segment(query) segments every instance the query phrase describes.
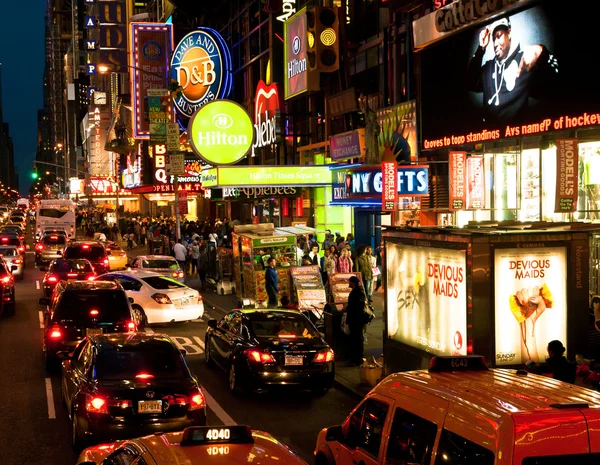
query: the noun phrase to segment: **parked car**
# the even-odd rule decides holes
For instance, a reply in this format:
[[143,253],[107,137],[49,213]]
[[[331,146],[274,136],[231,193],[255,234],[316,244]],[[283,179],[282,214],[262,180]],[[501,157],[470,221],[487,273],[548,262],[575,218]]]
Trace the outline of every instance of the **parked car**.
[[133,299],[132,306],[133,319],[139,329],[143,328],[147,324],[188,321],[201,318],[204,313],[204,305],[202,297],[198,291],[187,286],[172,278],[148,271],[138,270],[113,272],[99,276],[98,279],[107,280],[114,280],[119,282],[129,297]]

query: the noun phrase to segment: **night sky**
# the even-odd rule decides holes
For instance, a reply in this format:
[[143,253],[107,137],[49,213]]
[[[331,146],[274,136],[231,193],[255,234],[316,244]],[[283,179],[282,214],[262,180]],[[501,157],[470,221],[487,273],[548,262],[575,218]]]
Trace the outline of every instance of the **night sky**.
[[3,120],[9,123],[9,130],[14,142],[15,160],[16,167],[19,173],[20,193],[26,196],[31,182],[30,172],[36,152],[37,140],[37,110],[43,107],[42,92],[44,64],[44,32],[45,0],[18,1],[2,0],[2,7],[0,11],[0,63],[2,63],[2,84]]

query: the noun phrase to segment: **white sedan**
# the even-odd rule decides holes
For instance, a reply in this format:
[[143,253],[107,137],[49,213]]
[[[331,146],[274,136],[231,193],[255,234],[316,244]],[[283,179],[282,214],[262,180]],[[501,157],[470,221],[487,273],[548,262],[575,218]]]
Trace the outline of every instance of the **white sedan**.
[[201,318],[205,312],[202,297],[198,291],[187,286],[174,279],[155,272],[136,270],[106,273],[96,278],[99,280],[116,280],[122,285],[128,296],[133,299],[132,306],[132,316],[138,328],[142,329],[146,324],[165,323],[188,321]]

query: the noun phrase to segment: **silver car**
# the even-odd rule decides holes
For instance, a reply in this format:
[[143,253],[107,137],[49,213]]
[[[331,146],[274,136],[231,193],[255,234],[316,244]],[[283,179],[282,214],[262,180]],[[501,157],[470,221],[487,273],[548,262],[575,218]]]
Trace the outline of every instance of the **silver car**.
[[0,249],[0,256],[4,259],[7,264],[9,270],[11,270],[12,275],[17,277],[17,279],[22,280],[24,276],[24,266],[25,268],[24,257],[18,252],[18,248],[15,246],[2,246]]
[[177,280],[182,283],[184,282],[184,273],[176,259],[174,257],[166,255],[139,255],[131,265],[131,268],[136,269],[155,272],[163,276],[167,276]]

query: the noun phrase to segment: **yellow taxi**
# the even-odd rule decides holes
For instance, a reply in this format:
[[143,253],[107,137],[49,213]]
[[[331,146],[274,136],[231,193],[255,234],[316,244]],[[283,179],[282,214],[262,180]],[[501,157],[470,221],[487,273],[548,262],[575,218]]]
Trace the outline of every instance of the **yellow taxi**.
[[430,369],[391,374],[376,386],[350,414],[342,425],[324,429],[319,433],[314,453],[316,465],[394,465],[405,464],[418,465],[589,465],[600,462],[600,393],[550,378],[531,374],[525,370],[489,369],[480,355],[459,357],[433,357]]
[[128,259],[126,252],[117,244],[113,242],[108,242],[105,247],[109,262],[109,267],[110,271],[119,270],[125,269],[127,265]]
[[249,426],[238,425],[234,426],[212,426],[188,427],[182,432],[161,434],[157,434],[136,439],[91,447],[84,450],[79,457],[77,465],[122,464],[149,465],[203,465],[209,463],[228,465],[252,463],[263,465],[307,465],[307,463],[282,443],[269,434],[261,431],[251,430]]

